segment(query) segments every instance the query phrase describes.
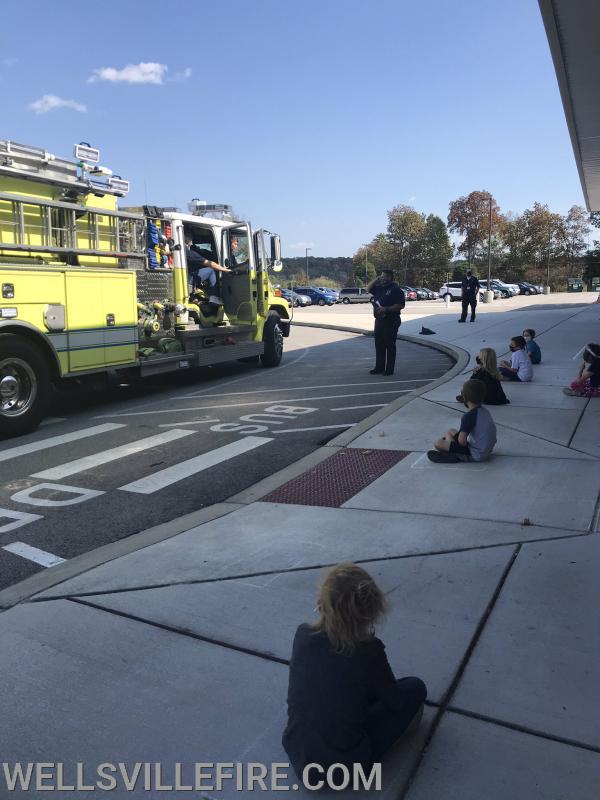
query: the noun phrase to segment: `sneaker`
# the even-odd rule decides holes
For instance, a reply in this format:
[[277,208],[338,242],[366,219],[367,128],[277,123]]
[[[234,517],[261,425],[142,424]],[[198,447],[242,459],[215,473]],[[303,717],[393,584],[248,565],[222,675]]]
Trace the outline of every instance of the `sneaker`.
[[222,305],[223,303],[222,299],[219,297],[215,295],[210,295],[209,298],[209,303],[215,305]]
[[456,401],[460,403],[464,403],[464,397],[461,395],[463,394],[458,394],[455,399],[456,399]]
[[370,374],[374,375],[377,374],[383,374],[383,370],[377,369],[372,369],[371,371],[370,369]]
[[571,388],[569,387],[564,387],[562,390],[563,393],[568,396],[579,396],[577,392]]
[[394,371],[390,371],[386,370],[383,374],[385,376],[390,376],[394,374]]
[[465,323],[466,321],[467,320],[459,319],[458,322],[461,323]]
[[448,453],[441,452],[437,450],[430,450],[427,454],[429,460],[435,463],[458,463],[461,461],[458,457]]

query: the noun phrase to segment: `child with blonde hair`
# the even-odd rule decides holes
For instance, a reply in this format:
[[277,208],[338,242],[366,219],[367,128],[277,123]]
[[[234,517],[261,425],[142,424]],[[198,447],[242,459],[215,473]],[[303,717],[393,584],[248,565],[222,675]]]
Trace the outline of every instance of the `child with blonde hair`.
[[[486,389],[483,403],[487,405],[502,405],[510,402],[506,396],[500,382],[501,377],[497,367],[496,352],[491,348],[483,348],[476,357],[477,366],[472,373],[472,379],[481,380],[485,385]],[[463,403],[464,399],[462,393],[456,397],[457,401]]]
[[350,563],[336,565],[327,575],[320,588],[317,604],[319,618],[314,624],[301,624],[296,631],[291,658],[288,695],[288,722],[281,741],[299,778],[307,764],[315,763],[326,769],[333,764],[370,766],[379,761],[387,750],[405,733],[411,724],[418,725],[427,691],[424,683],[416,677],[395,678],[387,659],[383,643],[375,636],[374,627],[386,610],[385,597],[371,576],[359,566]]

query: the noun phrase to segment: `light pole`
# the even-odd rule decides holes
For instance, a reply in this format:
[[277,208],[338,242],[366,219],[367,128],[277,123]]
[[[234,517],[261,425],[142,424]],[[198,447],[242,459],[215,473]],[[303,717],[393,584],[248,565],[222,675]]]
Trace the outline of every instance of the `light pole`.
[[548,230],[547,258],[547,285],[546,283],[547,290],[545,294],[550,294],[550,254],[552,231],[551,226],[549,223]]
[[491,249],[492,227],[492,197],[490,193],[489,200],[489,217],[488,222],[489,226],[488,235],[488,273],[487,278],[486,291],[484,294],[484,302],[489,303],[493,301],[494,295],[491,286]]
[[306,247],[305,249],[306,269],[306,277],[307,285],[309,280],[308,269],[308,252],[313,249],[310,247]]

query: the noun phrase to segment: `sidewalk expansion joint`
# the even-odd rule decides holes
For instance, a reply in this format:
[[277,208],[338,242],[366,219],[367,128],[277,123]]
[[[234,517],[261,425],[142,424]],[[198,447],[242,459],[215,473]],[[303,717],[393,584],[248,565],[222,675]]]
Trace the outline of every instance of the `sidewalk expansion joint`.
[[464,717],[478,720],[492,724],[497,726],[536,737],[600,754],[600,747],[584,742],[563,737],[533,728],[499,719],[461,708],[448,705],[445,710]]
[[[288,567],[249,573],[241,573],[211,578],[188,579],[177,581],[111,589],[103,589],[87,592],[70,593],[48,597],[35,597],[25,602],[34,603],[45,603],[63,600],[76,600],[80,598],[97,597],[147,591],[182,586],[189,586],[218,583],[287,574],[323,569],[328,569],[334,566],[339,562],[322,563]],[[390,562],[414,558],[423,558],[441,555],[447,555],[499,548],[515,547],[519,545],[561,541],[590,536],[589,530],[557,537],[555,536],[522,540],[517,542],[513,540],[495,543],[409,553],[397,555],[377,556],[359,559],[355,559],[354,563],[359,565],[383,562]]]
[[148,619],[128,612],[107,608],[95,603],[77,598],[71,597],[70,602],[107,613],[116,616],[136,622],[171,633],[238,652],[272,662],[288,666],[289,664],[289,659],[283,659],[273,655],[225,642],[220,640],[194,633],[190,631]]
[[585,413],[589,406],[591,398],[587,398],[587,401],[581,410],[580,414],[574,427],[567,446],[570,447],[572,441],[582,420]]
[[[589,461],[590,454],[576,448],[572,448],[570,445],[583,415],[583,410],[571,435],[567,444],[548,439],[535,433],[529,433],[513,426],[505,422],[497,422],[497,426],[507,428],[518,433],[523,433],[536,439],[568,449],[576,453],[580,453],[587,458],[579,459]],[[501,457],[520,458],[536,458],[546,460],[549,458],[556,459],[560,459],[579,460],[564,456],[530,455],[526,454],[520,455],[511,453],[509,456],[494,454],[496,458]],[[442,401],[434,400],[430,398],[422,397],[425,401],[456,412],[458,414],[462,414],[461,410],[451,405],[451,401]],[[526,406],[513,406],[513,408],[522,408]],[[561,411],[566,409],[551,409],[557,411]],[[531,406],[526,408],[540,408]],[[596,457],[592,456],[592,459]]]
[[459,684],[487,623],[499,598],[503,588],[520,552],[522,545],[518,544],[514,549],[501,575],[494,591],[482,615],[454,676],[448,688],[444,693],[437,713],[428,732],[421,751],[408,776],[399,796],[399,800],[404,800],[410,789],[443,716],[448,708],[451,700]]

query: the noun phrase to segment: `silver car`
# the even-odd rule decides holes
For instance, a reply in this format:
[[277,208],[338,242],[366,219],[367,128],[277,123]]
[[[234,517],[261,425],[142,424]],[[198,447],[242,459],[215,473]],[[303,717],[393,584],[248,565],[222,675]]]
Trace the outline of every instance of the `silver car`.
[[339,297],[339,301],[345,304],[353,303],[370,302],[373,295],[361,287],[352,287],[350,288],[344,288],[340,290]]

